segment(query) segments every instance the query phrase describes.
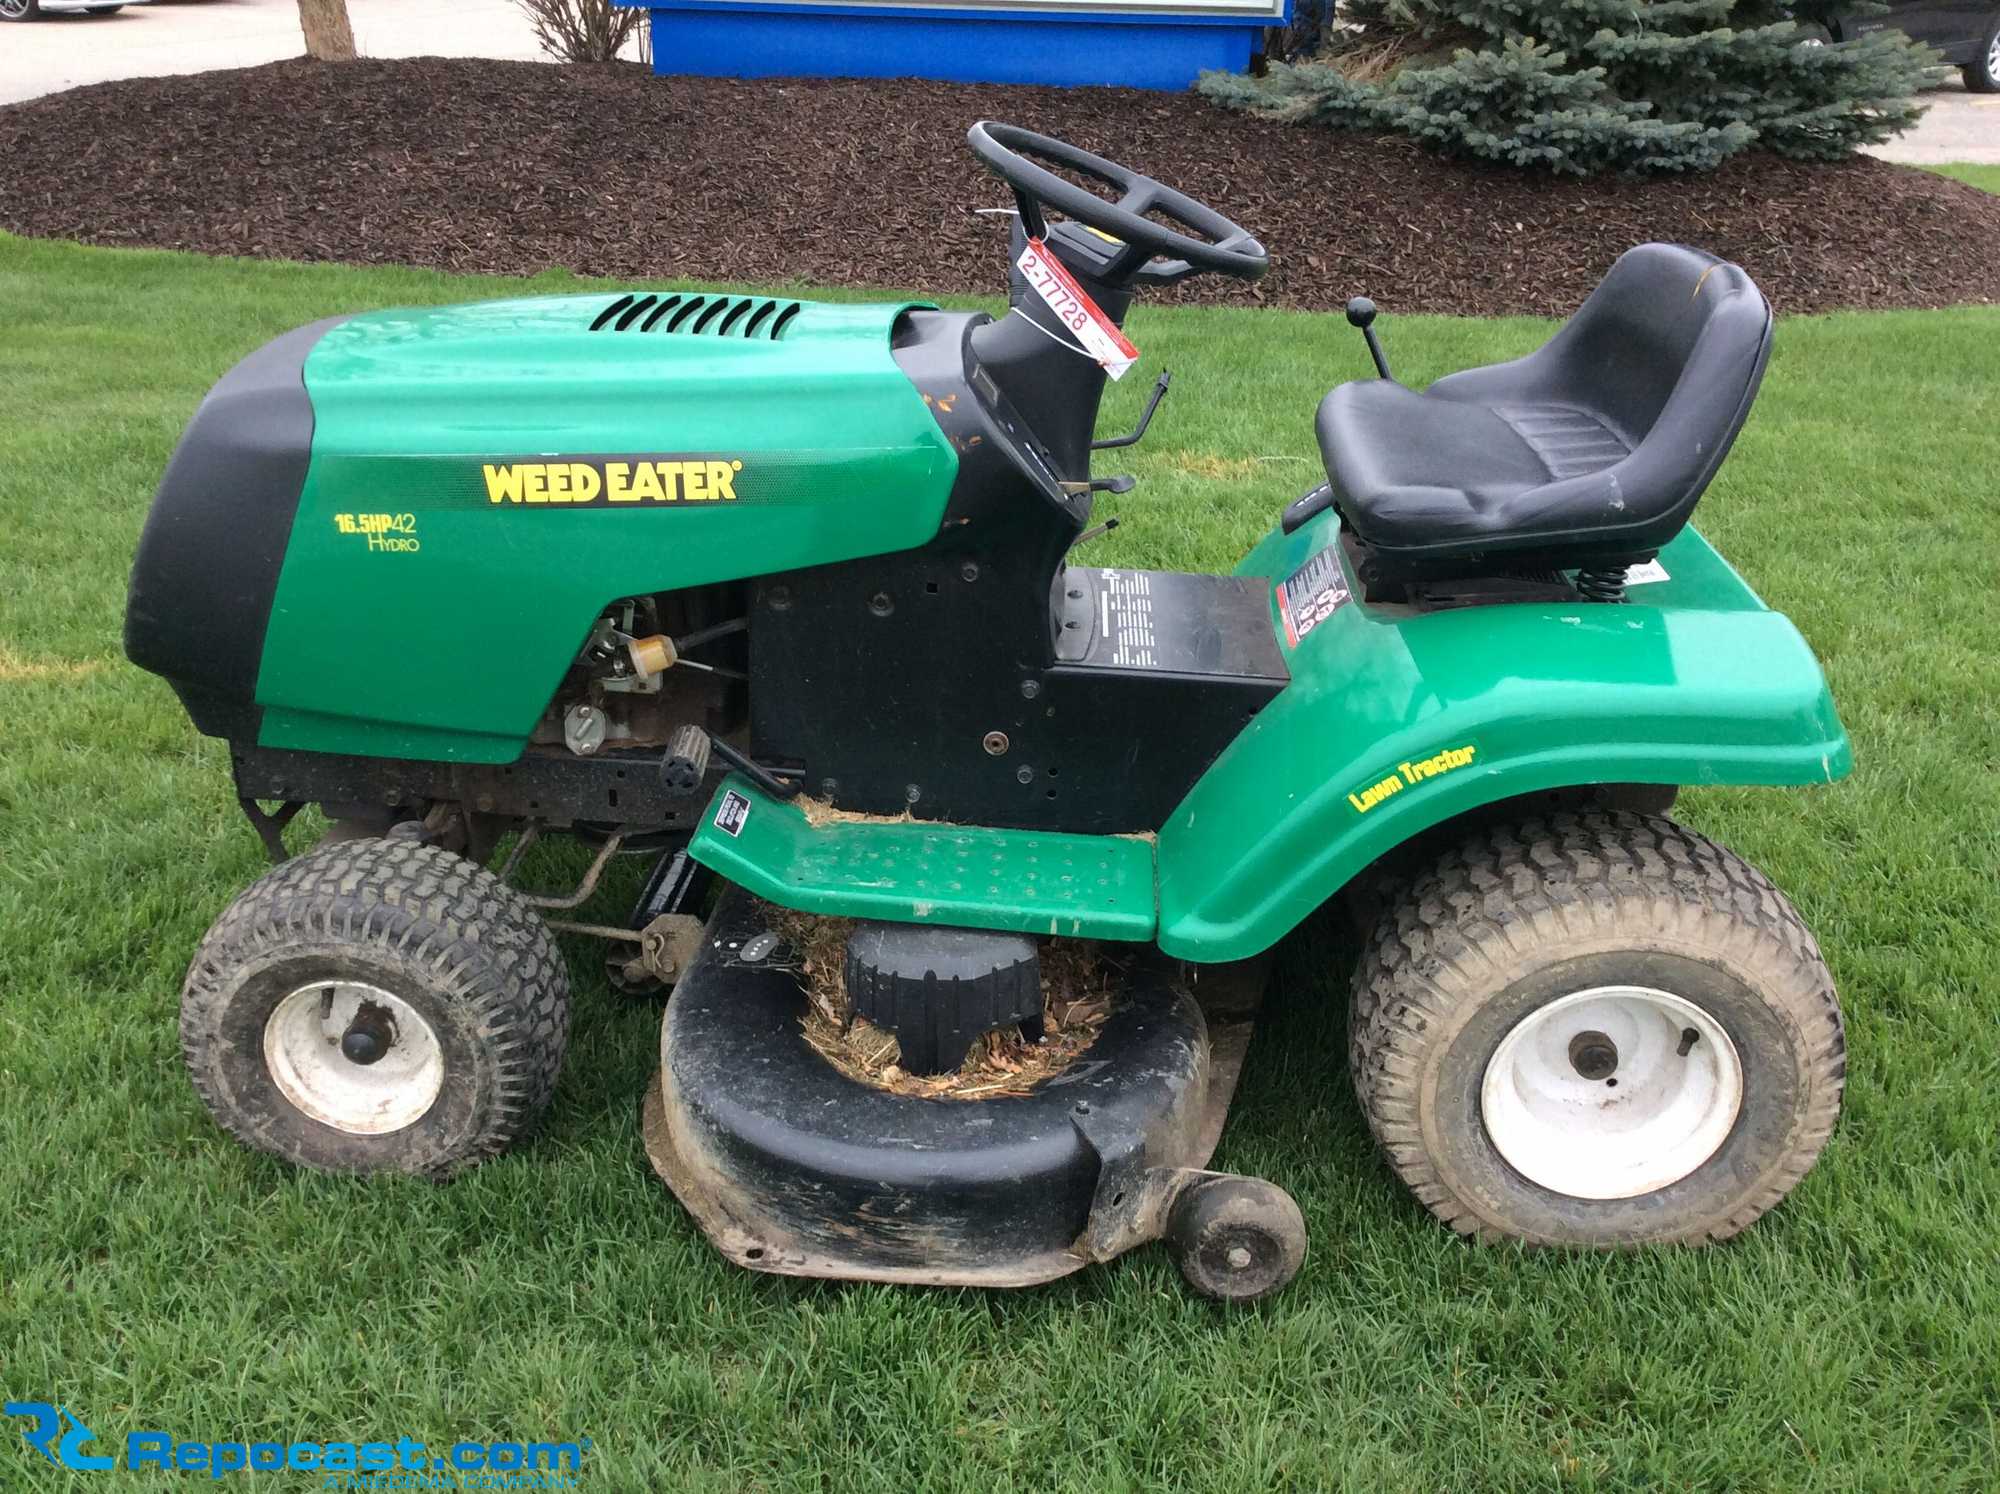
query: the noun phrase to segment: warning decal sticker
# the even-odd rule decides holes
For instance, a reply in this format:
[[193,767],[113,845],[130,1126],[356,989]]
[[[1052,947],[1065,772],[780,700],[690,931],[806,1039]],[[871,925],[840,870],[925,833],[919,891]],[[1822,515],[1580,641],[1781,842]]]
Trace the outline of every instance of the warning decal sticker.
[[1276,595],[1288,645],[1295,650],[1306,635],[1352,599],[1335,547],[1329,546],[1313,556],[1277,588]]
[[713,818],[713,827],[733,837],[739,837],[751,808],[751,803],[745,796],[734,790],[726,790]]

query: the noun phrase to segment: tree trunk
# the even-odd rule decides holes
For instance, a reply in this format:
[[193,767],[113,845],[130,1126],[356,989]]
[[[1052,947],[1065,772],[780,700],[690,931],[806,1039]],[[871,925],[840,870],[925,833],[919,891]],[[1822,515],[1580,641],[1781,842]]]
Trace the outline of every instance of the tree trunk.
[[355,42],[345,0],[298,0],[300,21],[308,54],[315,59],[325,61],[353,60],[356,56]]

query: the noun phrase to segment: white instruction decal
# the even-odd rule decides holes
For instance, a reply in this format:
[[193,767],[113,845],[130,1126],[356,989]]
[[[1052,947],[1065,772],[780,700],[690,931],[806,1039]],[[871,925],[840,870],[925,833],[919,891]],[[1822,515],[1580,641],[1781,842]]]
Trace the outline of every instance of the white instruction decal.
[[1105,570],[1101,576],[1099,632],[1113,648],[1109,663],[1126,668],[1152,668],[1156,666],[1154,622],[1150,580],[1144,573],[1123,574],[1115,570]]
[[743,795],[734,790],[725,790],[712,822],[715,828],[733,837],[739,837],[751,808],[751,802]]

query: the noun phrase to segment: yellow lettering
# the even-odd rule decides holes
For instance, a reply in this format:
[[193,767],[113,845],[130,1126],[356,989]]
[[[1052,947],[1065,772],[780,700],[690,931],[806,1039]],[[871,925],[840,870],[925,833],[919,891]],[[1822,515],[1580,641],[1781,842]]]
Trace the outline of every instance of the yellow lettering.
[[[589,504],[603,498],[614,503],[736,501],[735,477],[745,465],[740,459],[714,460],[673,460],[492,464],[482,465],[486,489],[490,503]],[[335,523],[400,525],[399,516],[350,516]]]
[[1477,749],[1469,745],[1461,748],[1448,748],[1431,757],[1412,762],[1406,761],[1398,764],[1399,786],[1414,786],[1425,780],[1470,765]]
[[497,466],[489,464],[483,467],[490,502],[499,503],[503,501],[520,502],[522,497],[521,470],[515,466]]
[[1359,795],[1348,793],[1349,801],[1359,813],[1365,813],[1390,796],[1403,790],[1403,780],[1392,774],[1381,781],[1362,790]]

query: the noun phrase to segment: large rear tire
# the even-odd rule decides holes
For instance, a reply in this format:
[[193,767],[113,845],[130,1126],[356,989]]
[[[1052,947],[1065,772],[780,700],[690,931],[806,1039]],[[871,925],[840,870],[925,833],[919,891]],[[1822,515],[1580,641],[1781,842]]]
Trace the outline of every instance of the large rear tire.
[[39,19],[41,14],[39,0],[0,0],[0,22],[27,22]]
[[1697,1244],[1733,1236],[1786,1196],[1816,1159],[1838,1119],[1845,1073],[1844,1032],[1829,973],[1807,928],[1766,877],[1725,849],[1663,817],[1604,811],[1488,828],[1437,860],[1382,917],[1355,972],[1349,1052],[1358,1099],[1392,1167],[1433,1214],[1463,1234],[1543,1245],[1628,1246],[1660,1242]]
[[394,838],[333,844],[276,867],[238,897],[210,930],[194,960],[183,992],[181,1030],[185,1061],[198,1092],[220,1125],[246,1145],[308,1168],[346,1173],[401,1172],[442,1179],[505,1149],[527,1132],[551,1095],[566,1043],[569,1015],[568,976],[546,927],[530,905],[485,868],[438,848]]

